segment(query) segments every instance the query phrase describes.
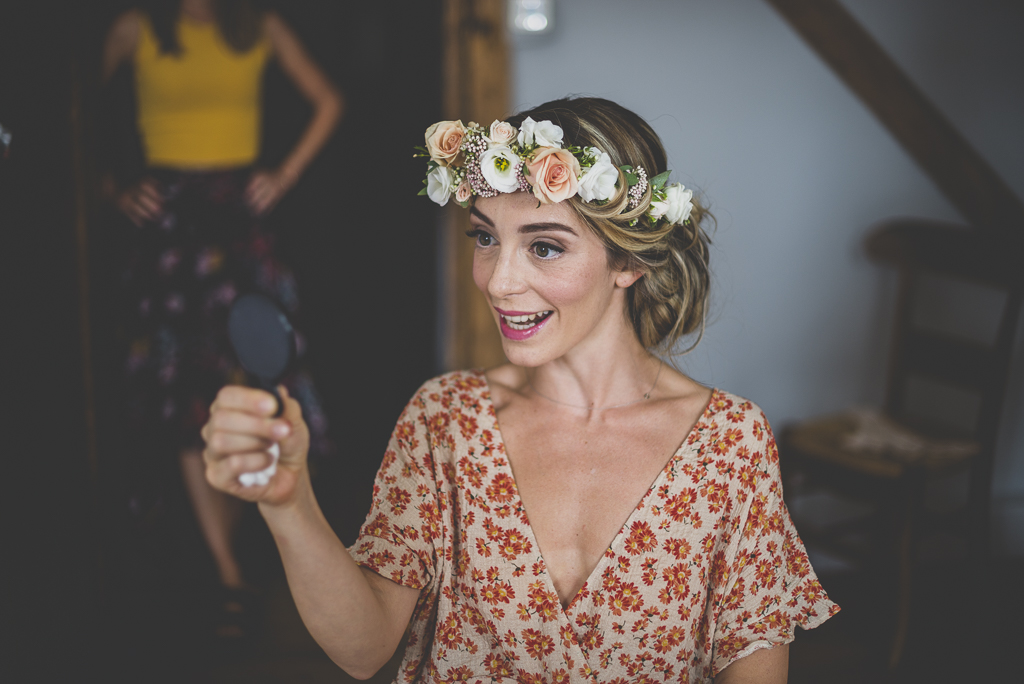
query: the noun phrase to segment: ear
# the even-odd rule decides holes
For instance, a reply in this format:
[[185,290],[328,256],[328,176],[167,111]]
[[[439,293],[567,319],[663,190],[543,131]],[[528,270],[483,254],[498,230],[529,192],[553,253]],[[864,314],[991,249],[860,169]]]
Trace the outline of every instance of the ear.
[[615,282],[616,285],[624,289],[629,287],[632,285],[644,275],[644,271],[621,271],[616,275]]

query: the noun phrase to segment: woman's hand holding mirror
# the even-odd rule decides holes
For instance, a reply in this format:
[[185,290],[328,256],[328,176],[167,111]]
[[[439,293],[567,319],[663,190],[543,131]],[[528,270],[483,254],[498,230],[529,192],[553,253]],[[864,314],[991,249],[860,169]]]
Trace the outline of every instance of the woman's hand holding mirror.
[[[294,363],[296,354],[295,333],[284,311],[272,300],[264,295],[251,292],[236,299],[228,314],[228,329],[229,337],[241,364],[257,381],[260,386],[273,395],[275,402],[275,418],[281,416],[285,409],[284,401],[278,390],[278,384]],[[265,486],[275,477],[281,447],[274,441],[266,449],[271,461],[265,468],[242,472],[239,476],[239,483],[244,486]]]
[[[275,417],[278,402],[273,395],[263,390],[239,386],[228,386],[221,389],[211,407],[209,420],[201,431],[207,446],[203,454],[206,465],[206,477],[213,487],[243,499],[277,506],[292,502],[302,481],[308,483],[307,458],[310,432],[302,418],[299,402],[290,397],[283,386],[277,388],[284,406],[283,416]],[[247,485],[240,481],[241,475],[265,470],[273,463],[269,449],[275,444],[279,445],[280,455],[275,473],[265,481]]]

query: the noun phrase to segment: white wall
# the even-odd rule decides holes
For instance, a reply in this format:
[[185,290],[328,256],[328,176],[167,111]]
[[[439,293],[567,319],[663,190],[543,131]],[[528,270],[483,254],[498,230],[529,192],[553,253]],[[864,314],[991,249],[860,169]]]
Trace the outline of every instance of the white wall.
[[[761,404],[775,425],[856,404],[881,401],[894,275],[865,259],[861,240],[872,223],[898,214],[959,221],[964,220],[864,106],[763,0],[557,0],[556,29],[549,35],[515,43],[513,105],[520,110],[570,93],[611,98],[647,118],[663,138],[675,179],[702,192],[719,221],[713,238],[714,314],[703,342],[683,364],[697,380],[734,391]],[[1024,12],[997,0],[843,0],[845,4],[1022,198],[1024,193],[1024,41],[1020,41]],[[1024,329],[1020,331],[1003,427],[995,481],[997,538],[1004,551],[1024,556]]]

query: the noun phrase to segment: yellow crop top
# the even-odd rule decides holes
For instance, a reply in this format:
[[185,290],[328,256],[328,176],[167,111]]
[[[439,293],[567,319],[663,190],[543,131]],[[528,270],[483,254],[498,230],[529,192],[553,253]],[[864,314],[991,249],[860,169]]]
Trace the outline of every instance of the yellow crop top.
[[158,41],[147,18],[143,17],[135,60],[135,74],[138,103],[138,125],[148,165],[181,168],[227,167],[251,164],[257,157],[260,137],[262,73],[269,53],[268,41],[264,37],[246,53],[237,53],[225,42],[216,24],[197,22],[186,17],[178,23],[179,41],[182,49],[179,55],[161,53]]

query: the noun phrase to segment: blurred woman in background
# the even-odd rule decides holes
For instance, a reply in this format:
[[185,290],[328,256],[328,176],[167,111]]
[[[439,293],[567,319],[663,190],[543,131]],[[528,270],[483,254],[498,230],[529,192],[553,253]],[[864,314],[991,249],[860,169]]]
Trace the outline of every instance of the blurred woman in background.
[[[144,438],[143,448],[158,450],[170,445],[179,459],[185,486],[226,595],[224,605],[228,614],[242,611],[248,586],[233,549],[231,534],[241,512],[237,501],[210,487],[203,477],[200,431],[218,387],[242,379],[226,337],[226,312],[237,295],[250,291],[265,292],[295,314],[298,306],[293,276],[274,256],[272,237],[259,222],[294,185],[331,135],[343,113],[343,98],[288,26],[275,13],[259,10],[246,0],[166,0],[118,16],[105,39],[102,76],[107,83],[122,64],[130,64],[134,71],[137,119],[147,169],[137,182],[121,188],[110,174],[103,179],[103,193],[137,228],[122,282],[127,304],[122,319],[129,346],[126,360],[128,417],[133,430]],[[257,169],[262,117],[261,89],[264,69],[272,57],[312,106],[313,114],[301,137],[276,169]],[[314,449],[327,450],[324,416],[310,381],[297,373],[289,384],[302,403],[314,434]],[[224,637],[242,634],[242,621],[226,619],[216,628]]]

